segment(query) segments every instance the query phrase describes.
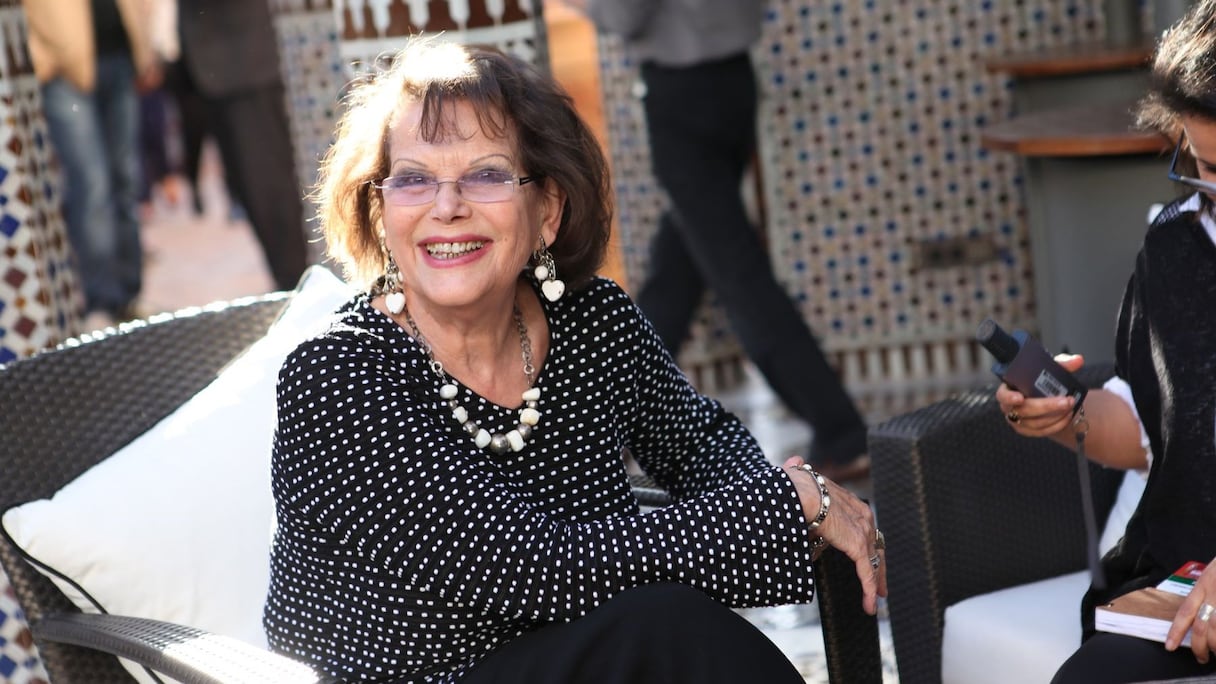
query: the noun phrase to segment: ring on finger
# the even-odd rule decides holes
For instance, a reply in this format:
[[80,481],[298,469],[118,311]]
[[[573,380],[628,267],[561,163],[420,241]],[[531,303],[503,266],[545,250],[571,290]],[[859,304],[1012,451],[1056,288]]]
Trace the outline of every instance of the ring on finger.
[[1005,414],[1006,419],[1010,422],[1016,424],[1020,422],[1021,418],[1020,414],[1015,410],[1011,410]]
[[876,553],[868,559],[870,564],[875,571],[879,568],[881,561],[881,556]]
[[1207,623],[1216,611],[1216,607],[1209,603],[1203,603],[1199,610],[1197,618],[1199,621]]
[[875,538],[874,547],[876,551],[881,550],[885,550],[885,537],[879,529],[875,528]]

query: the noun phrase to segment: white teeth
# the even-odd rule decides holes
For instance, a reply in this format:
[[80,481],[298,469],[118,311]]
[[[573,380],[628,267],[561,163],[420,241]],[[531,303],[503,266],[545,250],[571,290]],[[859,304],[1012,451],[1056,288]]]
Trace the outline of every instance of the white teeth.
[[436,258],[443,259],[447,259],[456,258],[479,249],[485,244],[481,241],[468,241],[464,242],[440,243],[430,243],[425,247],[429,255]]

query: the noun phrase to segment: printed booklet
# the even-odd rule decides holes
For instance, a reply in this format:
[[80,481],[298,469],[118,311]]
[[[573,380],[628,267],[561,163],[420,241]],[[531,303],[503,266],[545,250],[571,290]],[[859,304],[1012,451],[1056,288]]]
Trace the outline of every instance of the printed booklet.
[[[1185,564],[1155,587],[1146,587],[1116,598],[1107,604],[1096,608],[1095,625],[1097,630],[1128,635],[1157,641],[1164,642],[1175,615],[1183,600],[1190,592],[1195,582],[1206,567],[1204,563],[1192,561]],[[1189,647],[1190,636],[1189,630],[1181,644]]]

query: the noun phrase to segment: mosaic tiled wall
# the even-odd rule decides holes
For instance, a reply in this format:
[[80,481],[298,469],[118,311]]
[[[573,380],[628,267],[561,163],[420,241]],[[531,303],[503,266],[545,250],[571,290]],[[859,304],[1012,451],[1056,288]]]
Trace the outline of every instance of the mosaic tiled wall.
[[[1035,327],[1029,239],[1019,187],[1019,160],[1010,154],[986,151],[979,142],[983,125],[1012,115],[1009,79],[985,70],[986,58],[1102,39],[1105,30],[1100,0],[1013,3],[939,2],[814,3],[803,0],[773,1],[764,37],[756,52],[764,93],[761,136],[770,245],[775,267],[827,349],[834,351],[853,392],[872,398],[886,387],[930,391],[971,384],[987,363],[972,341],[977,323],[989,315],[1018,327]],[[935,266],[925,256],[945,244],[990,255],[967,265]]]
[[[59,191],[51,170],[51,158],[39,90],[27,57],[25,20],[18,0],[0,0],[0,215],[0,365],[56,344],[76,330],[82,298],[71,265],[64,224],[56,206]],[[45,684],[49,678],[38,658],[27,623],[6,576],[0,569],[0,680],[17,684]]]
[[24,16],[18,0],[0,0],[0,155],[0,365],[52,346],[76,332],[83,300],[72,264],[66,231],[58,206],[60,191],[42,109],[40,92],[28,57]]
[[[329,145],[336,121],[339,95],[346,79],[338,49],[337,28],[332,0],[270,0],[276,26],[299,184],[304,194],[309,193],[316,182],[320,159]],[[314,244],[320,252],[319,236],[314,236]]]
[[[991,315],[1012,326],[1033,328],[1034,305],[1028,231],[1021,192],[1019,160],[1013,155],[985,150],[979,140],[983,125],[1011,116],[1010,80],[985,70],[986,57],[1103,39],[1102,0],[1027,0],[1019,3],[958,0],[771,1],[763,36],[754,53],[761,88],[760,169],[766,233],[774,268],[872,421],[988,379],[986,358],[971,340],[979,320]],[[632,88],[636,71],[617,41],[605,39],[601,59],[625,254],[631,282],[644,271],[646,247],[661,201],[649,172],[640,107]],[[710,313],[689,361],[717,364],[738,351]],[[966,265],[936,267],[928,257],[944,248],[986,254]]]
[[347,64],[374,64],[376,60],[401,48],[403,38],[413,35],[442,33],[444,38],[464,43],[490,44],[542,66],[548,64],[541,0],[336,0],[342,59]]
[[33,639],[23,611],[17,603],[15,594],[4,573],[0,570],[0,680],[10,684],[46,684],[49,679],[33,645]]

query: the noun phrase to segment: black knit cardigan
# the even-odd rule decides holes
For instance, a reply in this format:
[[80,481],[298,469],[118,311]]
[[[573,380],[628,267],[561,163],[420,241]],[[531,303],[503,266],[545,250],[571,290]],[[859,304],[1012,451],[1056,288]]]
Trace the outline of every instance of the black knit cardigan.
[[1130,384],[1135,404],[1149,439],[1153,457],[1146,489],[1121,542],[1102,559],[1108,585],[1105,591],[1090,590],[1083,603],[1083,623],[1087,637],[1092,634],[1094,606],[1136,588],[1156,584],[1188,560],[1210,561],[1216,553],[1216,298],[1216,247],[1199,220],[1198,200],[1193,196],[1170,203],[1157,217],[1148,230],[1119,312],[1116,336],[1117,374]]

